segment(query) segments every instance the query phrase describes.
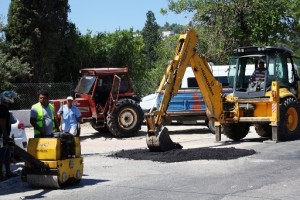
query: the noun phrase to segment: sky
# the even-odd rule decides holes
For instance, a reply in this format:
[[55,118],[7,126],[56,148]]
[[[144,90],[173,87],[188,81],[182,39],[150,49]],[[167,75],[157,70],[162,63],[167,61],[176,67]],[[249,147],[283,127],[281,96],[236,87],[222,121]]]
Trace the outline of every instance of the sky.
[[[133,30],[142,30],[146,21],[146,14],[149,10],[153,12],[157,23],[162,27],[166,22],[186,25],[189,19],[186,14],[176,14],[172,13],[165,15],[160,14],[160,8],[167,8],[168,2],[167,0],[83,0],[69,0],[71,11],[69,14],[69,20],[75,23],[80,32],[84,35],[90,29],[93,33],[102,32],[114,32],[120,29],[120,30],[133,28]],[[0,15],[4,24],[6,24],[8,8],[9,8],[10,0],[0,0]]]

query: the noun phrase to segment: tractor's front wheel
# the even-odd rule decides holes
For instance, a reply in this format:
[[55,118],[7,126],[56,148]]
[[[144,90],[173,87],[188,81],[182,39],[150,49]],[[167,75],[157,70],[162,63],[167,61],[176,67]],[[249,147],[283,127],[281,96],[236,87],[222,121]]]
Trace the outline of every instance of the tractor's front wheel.
[[117,137],[129,137],[133,136],[137,134],[141,128],[144,116],[143,112],[140,106],[137,102],[132,99],[122,99],[117,102],[117,103],[115,108],[113,112],[110,116],[107,116],[107,126],[110,132]]
[[93,128],[100,133],[105,133],[109,132],[109,131],[106,124],[100,125],[102,126],[97,125],[96,121],[94,118],[90,123]]
[[279,139],[280,141],[291,140],[296,138],[299,137],[300,133],[300,104],[293,98],[289,97],[285,99],[281,102],[280,109],[280,118],[278,127]]

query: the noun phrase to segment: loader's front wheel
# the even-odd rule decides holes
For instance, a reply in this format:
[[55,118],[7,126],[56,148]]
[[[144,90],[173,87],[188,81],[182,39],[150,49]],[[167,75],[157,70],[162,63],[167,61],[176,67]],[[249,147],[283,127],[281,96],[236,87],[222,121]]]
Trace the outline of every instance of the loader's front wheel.
[[143,112],[139,104],[135,101],[131,99],[122,99],[117,102],[117,103],[115,108],[113,112],[110,116],[107,116],[107,126],[110,132],[117,137],[128,137],[136,135],[141,128],[144,116]]
[[279,135],[279,139],[280,141],[291,140],[296,138],[300,136],[300,104],[293,98],[290,97],[283,100],[280,106],[280,118],[278,128]]
[[235,123],[233,124],[223,124],[223,131],[224,135],[225,135],[230,139],[237,141],[243,138],[248,134],[250,125],[249,123]]
[[271,137],[272,135],[272,128],[270,124],[268,123],[257,123],[253,126],[255,126],[255,129],[258,135],[262,137]]

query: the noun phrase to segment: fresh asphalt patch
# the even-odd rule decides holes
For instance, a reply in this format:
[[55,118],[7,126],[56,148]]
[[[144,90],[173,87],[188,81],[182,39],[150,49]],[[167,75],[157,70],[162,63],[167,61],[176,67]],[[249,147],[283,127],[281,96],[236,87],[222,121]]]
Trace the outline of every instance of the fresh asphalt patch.
[[204,148],[184,149],[175,149],[170,151],[164,152],[150,152],[149,149],[141,149],[123,150],[113,153],[107,157],[120,158],[138,160],[149,160],[159,162],[164,162],[168,163],[189,161],[196,160],[225,160],[236,159],[241,157],[253,155],[257,152],[253,150],[242,149],[238,149],[233,147],[227,148],[218,148],[202,147]]

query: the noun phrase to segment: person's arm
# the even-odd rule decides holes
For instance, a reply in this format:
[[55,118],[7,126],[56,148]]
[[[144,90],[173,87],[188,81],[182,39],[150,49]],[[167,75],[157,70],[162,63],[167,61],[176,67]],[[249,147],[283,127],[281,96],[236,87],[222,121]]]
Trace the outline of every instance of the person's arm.
[[63,108],[61,106],[57,113],[57,116],[59,120],[63,114]]
[[45,132],[43,127],[38,126],[37,121],[37,119],[36,118],[32,118],[31,116],[30,121],[31,125],[35,128],[33,129],[39,130],[39,131],[41,135],[41,137],[45,137]]
[[76,107],[75,106],[76,110],[76,118],[78,123],[82,122],[81,121],[81,114],[80,110]]
[[54,116],[54,122],[53,122],[55,126],[56,131],[59,132],[60,131],[60,127],[59,129],[60,125],[59,121],[60,121],[57,116],[56,117],[54,113],[53,112]]

